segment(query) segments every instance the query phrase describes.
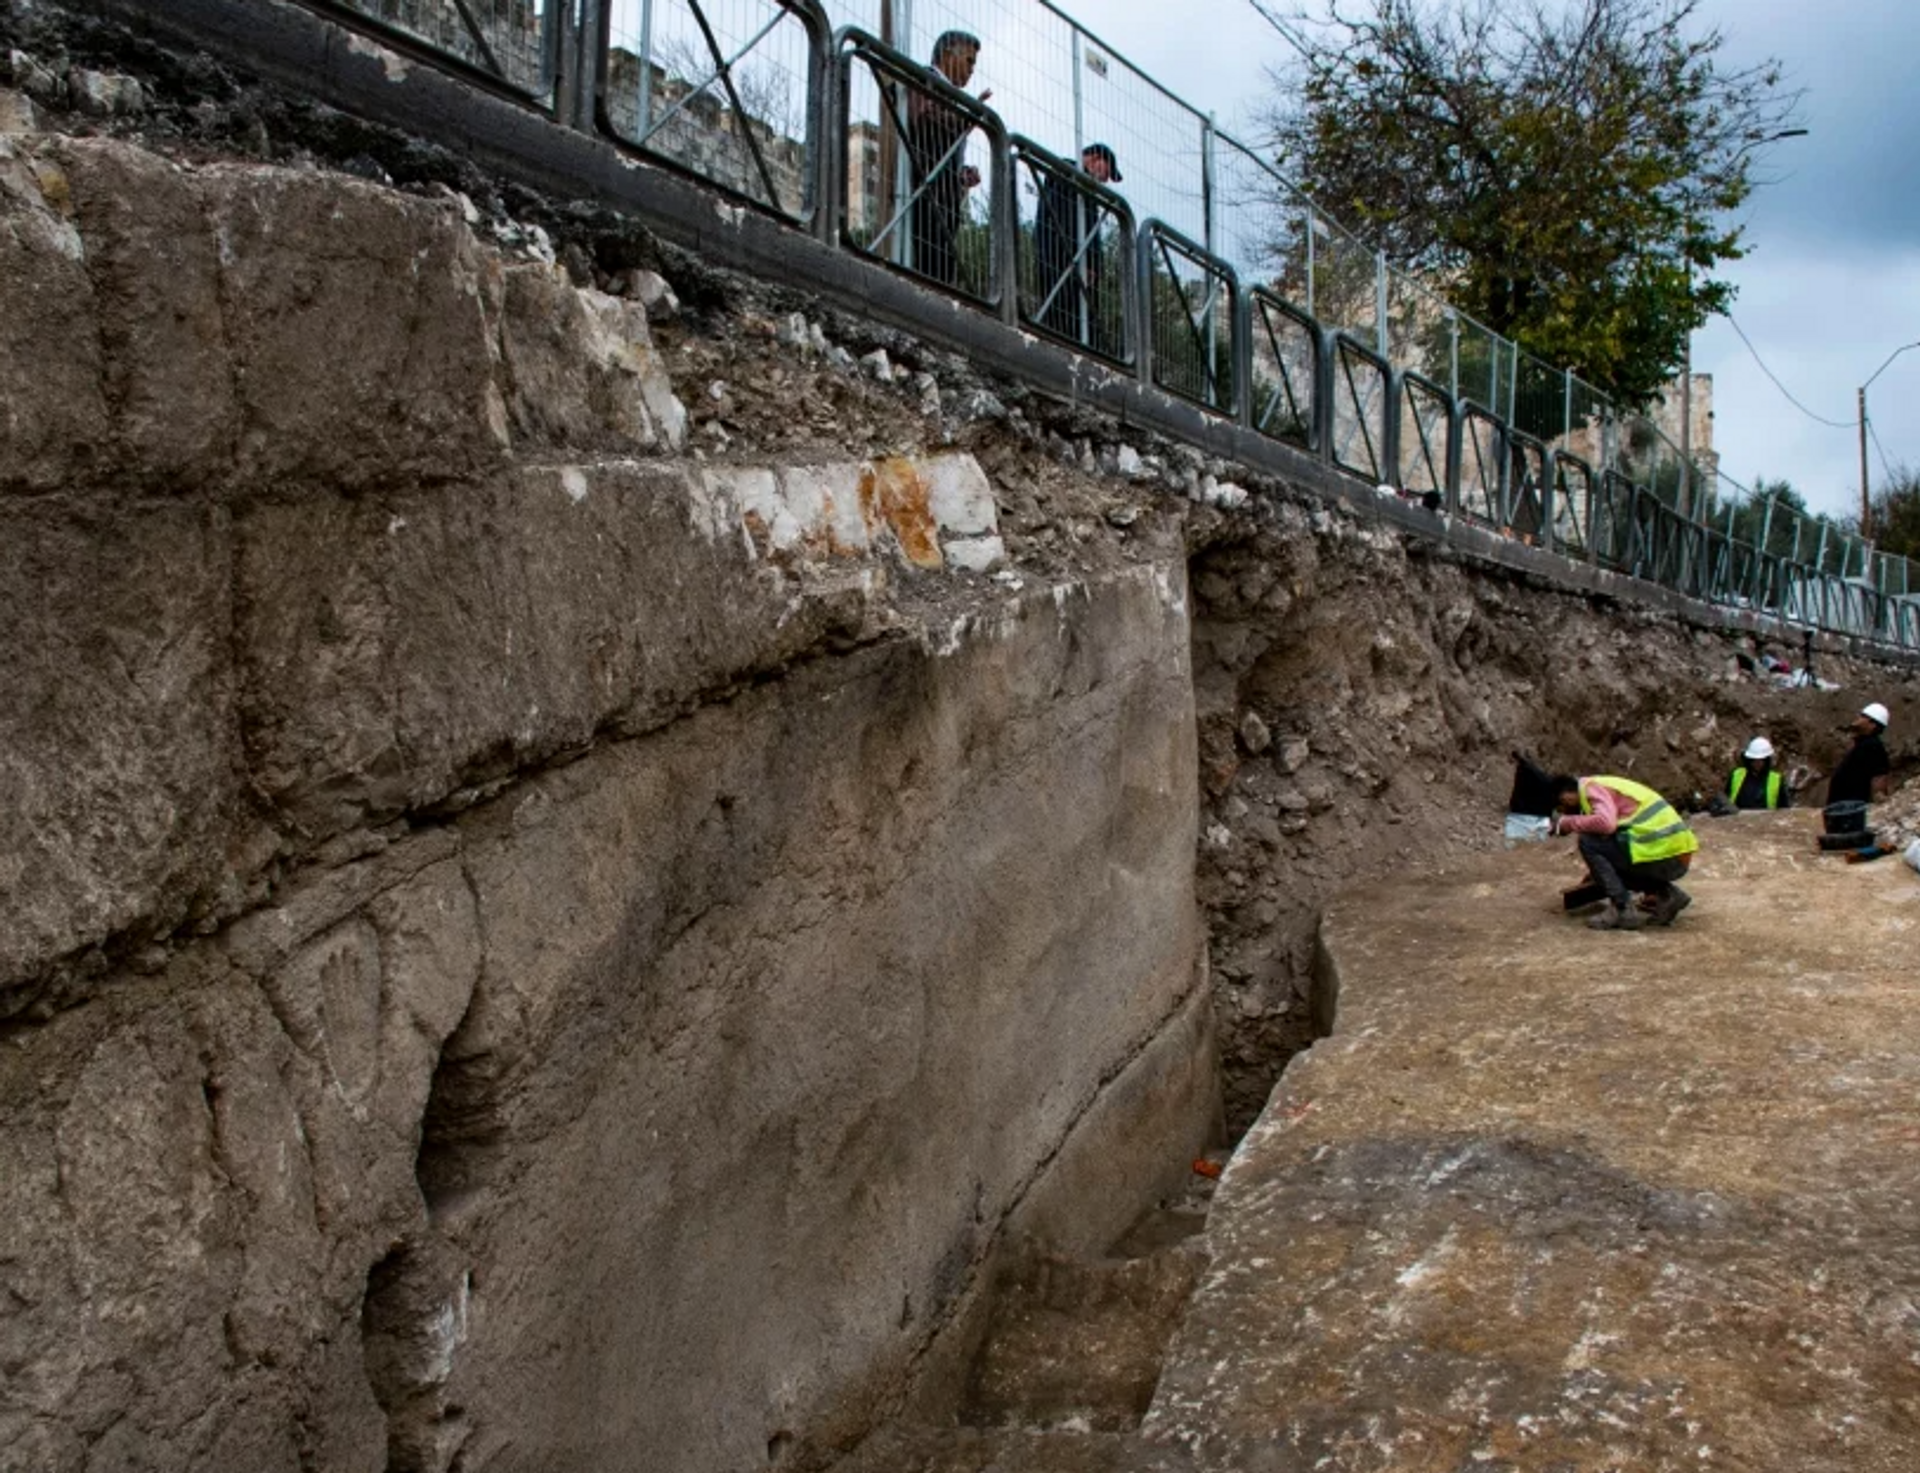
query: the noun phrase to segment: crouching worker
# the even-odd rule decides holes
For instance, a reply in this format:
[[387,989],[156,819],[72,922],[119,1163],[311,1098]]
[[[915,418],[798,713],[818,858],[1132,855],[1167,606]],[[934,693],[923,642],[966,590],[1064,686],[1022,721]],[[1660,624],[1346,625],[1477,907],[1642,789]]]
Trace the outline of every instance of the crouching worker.
[[1610,903],[1607,911],[1588,922],[1593,929],[1634,930],[1643,923],[1629,892],[1645,893],[1653,902],[1648,918],[1658,925],[1670,925],[1692,899],[1676,882],[1686,874],[1699,840],[1668,801],[1646,785],[1619,777],[1558,775],[1552,780],[1559,813],[1554,832],[1579,834],[1579,849],[1595,883],[1603,889]]

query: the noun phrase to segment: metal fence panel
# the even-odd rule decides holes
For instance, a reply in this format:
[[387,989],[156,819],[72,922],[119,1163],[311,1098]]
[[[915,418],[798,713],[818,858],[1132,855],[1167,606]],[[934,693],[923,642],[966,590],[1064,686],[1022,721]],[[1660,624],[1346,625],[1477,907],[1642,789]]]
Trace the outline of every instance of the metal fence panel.
[[1588,537],[1595,513],[1595,473],[1590,464],[1575,456],[1560,452],[1553,459],[1554,492],[1551,521],[1553,545],[1571,557],[1586,558],[1592,550]]
[[1249,292],[1252,342],[1250,391],[1253,428],[1261,433],[1318,452],[1321,442],[1318,396],[1321,379],[1322,340],[1317,324],[1299,308],[1262,288]]
[[550,98],[554,82],[562,0],[332,0],[332,3],[406,39],[437,52],[466,68],[529,98],[544,101]]
[[1556,446],[1566,437],[1568,408],[1567,379],[1563,371],[1530,354],[1516,350],[1513,407],[1510,421],[1516,429],[1547,445]]
[[1393,469],[1389,460],[1388,427],[1392,405],[1390,368],[1386,360],[1363,345],[1343,335],[1335,335],[1331,428],[1331,453],[1335,464],[1377,485],[1384,483]]
[[1506,525],[1517,536],[1530,543],[1540,540],[1547,530],[1547,502],[1551,488],[1548,451],[1539,440],[1518,430],[1510,429],[1508,435],[1509,462]]
[[1150,220],[1141,228],[1142,290],[1152,381],[1161,387],[1223,414],[1235,414],[1238,403],[1233,332],[1238,311],[1238,284],[1229,266],[1157,220]]
[[1311,206],[1274,168],[1243,144],[1223,135],[1217,137],[1214,158],[1213,249],[1231,264],[1242,281],[1315,315],[1309,218]]
[[1460,459],[1458,504],[1460,515],[1490,527],[1502,526],[1503,474],[1507,454],[1504,427],[1482,407],[1469,403],[1463,406],[1460,420],[1462,449]]
[[1446,495],[1449,484],[1448,469],[1452,459],[1454,430],[1453,405],[1441,385],[1407,372],[1401,376],[1396,485],[1406,493]]
[[1618,571],[1627,571],[1631,564],[1634,526],[1632,515],[1633,492],[1631,484],[1616,470],[1604,470],[1600,474],[1590,534],[1595,559],[1602,565]]
[[813,133],[828,33],[825,15],[813,0],[608,0],[606,48],[600,85],[599,123],[611,136],[775,212],[800,221],[810,217],[816,200],[819,150]]
[[1388,355],[1396,369],[1416,374],[1457,394],[1455,379],[1459,317],[1445,301],[1410,275],[1388,267],[1386,274],[1387,333]]
[[1378,344],[1381,326],[1378,259],[1374,251],[1316,208],[1311,215],[1313,315],[1331,330],[1343,332],[1369,347]]
[[1007,144],[999,116],[962,90],[862,32],[842,33],[839,123],[848,159],[842,178],[842,239],[851,247],[991,307],[1001,298],[1001,253],[994,235],[993,201],[1004,184],[1001,165]]

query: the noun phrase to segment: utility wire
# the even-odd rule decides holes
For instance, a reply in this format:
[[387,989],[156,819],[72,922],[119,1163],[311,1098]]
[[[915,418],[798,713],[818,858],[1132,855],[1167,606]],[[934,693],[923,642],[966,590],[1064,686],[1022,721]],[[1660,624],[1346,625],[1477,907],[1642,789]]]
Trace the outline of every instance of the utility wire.
[[1727,319],[1765,375],[1795,407],[1810,418],[1825,426],[1841,429],[1857,429],[1856,421],[1836,421],[1815,413],[1793,395],[1767,365],[1751,340],[1729,311]]
[[1869,435],[1879,455],[1887,482],[1890,486],[1896,478],[1890,459],[1882,443],[1879,439],[1874,423],[1869,416],[1866,422]]
[[1247,0],[1253,9],[1304,58],[1312,61],[1312,53],[1295,32],[1287,26],[1271,8],[1261,0]]

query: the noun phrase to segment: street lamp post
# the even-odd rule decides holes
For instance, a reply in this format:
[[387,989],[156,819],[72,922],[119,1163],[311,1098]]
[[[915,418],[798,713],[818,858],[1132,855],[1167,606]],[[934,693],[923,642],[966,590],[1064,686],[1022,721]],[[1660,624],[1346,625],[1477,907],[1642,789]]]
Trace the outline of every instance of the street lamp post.
[[1867,444],[1868,434],[1866,395],[1867,388],[1902,354],[1920,346],[1920,340],[1897,347],[1857,390],[1858,447],[1860,467],[1861,533],[1863,539],[1871,535],[1871,517]]

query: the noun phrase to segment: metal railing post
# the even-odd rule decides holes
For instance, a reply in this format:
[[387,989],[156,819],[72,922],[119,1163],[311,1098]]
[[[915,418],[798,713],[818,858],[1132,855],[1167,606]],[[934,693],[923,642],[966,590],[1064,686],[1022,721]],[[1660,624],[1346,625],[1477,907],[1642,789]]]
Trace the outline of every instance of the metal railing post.
[[1233,320],[1231,349],[1236,388],[1241,404],[1236,420],[1244,426],[1253,427],[1256,411],[1252,369],[1253,355],[1253,316],[1252,293],[1249,289],[1234,294],[1231,300]]
[[1310,203],[1306,210],[1306,216],[1305,309],[1309,315],[1319,319],[1315,306],[1315,279],[1317,267],[1317,213]]
[[1081,159],[1088,142],[1085,130],[1084,113],[1084,36],[1078,24],[1070,24],[1070,35],[1074,148],[1073,158],[1076,162]]
[[1376,275],[1376,349],[1383,358],[1390,358],[1390,344],[1388,318],[1389,291],[1388,286],[1388,268],[1384,251],[1375,251]]
[[641,13],[639,39],[639,91],[638,116],[639,132],[644,135],[652,123],[653,63],[652,36],[654,0],[641,0]]

